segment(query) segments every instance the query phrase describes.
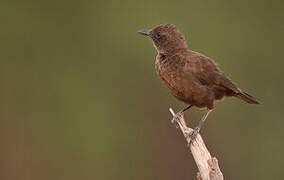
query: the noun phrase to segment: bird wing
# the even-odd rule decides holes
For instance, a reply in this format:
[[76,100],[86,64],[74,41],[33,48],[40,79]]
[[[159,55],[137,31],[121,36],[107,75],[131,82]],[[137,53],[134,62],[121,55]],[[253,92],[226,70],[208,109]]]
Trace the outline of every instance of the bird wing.
[[197,80],[203,85],[204,85],[217,88],[229,90],[233,92],[234,93],[238,93],[241,91],[240,90],[230,79],[226,77],[224,73],[219,70],[216,63],[208,57],[196,52],[191,52],[190,55],[191,53],[190,63],[192,67],[193,73]]

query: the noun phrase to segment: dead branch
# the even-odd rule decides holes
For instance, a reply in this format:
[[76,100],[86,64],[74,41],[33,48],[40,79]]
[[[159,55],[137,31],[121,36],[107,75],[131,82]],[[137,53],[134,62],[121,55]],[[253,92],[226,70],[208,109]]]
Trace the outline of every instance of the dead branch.
[[[198,180],[223,180],[223,175],[220,169],[218,164],[218,160],[214,157],[212,158],[210,153],[207,149],[203,140],[201,136],[198,134],[195,139],[190,146],[190,149],[199,170],[197,177]],[[184,135],[188,144],[190,141],[190,136],[187,134],[191,134],[193,130],[192,128],[187,127],[183,116],[182,116],[177,123],[178,123],[180,129]],[[171,108],[169,109],[172,115],[175,116],[175,112]]]

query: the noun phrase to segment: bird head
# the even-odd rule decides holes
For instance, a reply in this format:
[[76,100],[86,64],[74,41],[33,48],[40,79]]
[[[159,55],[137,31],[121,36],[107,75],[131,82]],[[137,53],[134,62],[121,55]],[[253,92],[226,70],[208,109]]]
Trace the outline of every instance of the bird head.
[[164,25],[160,25],[152,29],[148,30],[141,30],[137,33],[150,37],[156,49],[159,53],[169,53],[176,50],[180,49],[184,49],[187,48],[187,45],[183,35],[175,25],[170,24],[166,24]]

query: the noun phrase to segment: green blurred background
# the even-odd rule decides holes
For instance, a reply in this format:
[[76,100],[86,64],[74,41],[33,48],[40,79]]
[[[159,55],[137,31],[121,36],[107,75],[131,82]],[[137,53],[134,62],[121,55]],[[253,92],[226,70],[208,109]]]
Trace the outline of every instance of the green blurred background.
[[[31,0],[17,1],[2,0],[0,8],[1,29],[0,80],[0,180],[70,180],[87,179],[118,180],[195,179],[197,169],[181,133],[171,125],[168,107],[173,107],[176,111],[185,106],[172,97],[156,76],[154,66],[156,52],[149,40],[137,34],[137,30],[148,28],[165,23],[172,23],[179,27],[185,35],[191,49],[205,54],[216,60],[222,70],[242,88],[262,101],[262,105],[249,105],[232,98],[219,102],[201,132],[210,151],[217,158],[226,179],[236,180],[245,179],[284,179],[284,159],[283,126],[284,86],[283,81],[284,1],[274,0],[204,1],[206,0],[182,1],[133,1],[129,0],[121,1],[56,0],[44,1]],[[195,126],[204,112],[194,108],[185,114],[190,126]]]

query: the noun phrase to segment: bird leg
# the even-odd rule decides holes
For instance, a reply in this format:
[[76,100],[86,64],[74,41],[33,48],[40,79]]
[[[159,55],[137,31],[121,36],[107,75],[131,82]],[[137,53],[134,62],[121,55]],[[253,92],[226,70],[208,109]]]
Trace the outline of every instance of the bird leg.
[[[193,106],[191,105],[188,106],[180,111],[176,113],[171,121],[173,123],[177,122],[175,123],[177,123],[183,115],[185,111],[191,108]],[[178,125],[177,126],[178,128]]]
[[190,134],[187,135],[190,136],[190,143],[189,141],[188,146],[190,146],[192,144],[200,130],[202,126],[205,122],[208,116],[213,110],[212,109],[208,110],[206,114],[203,116],[198,125],[199,126],[196,126]]

